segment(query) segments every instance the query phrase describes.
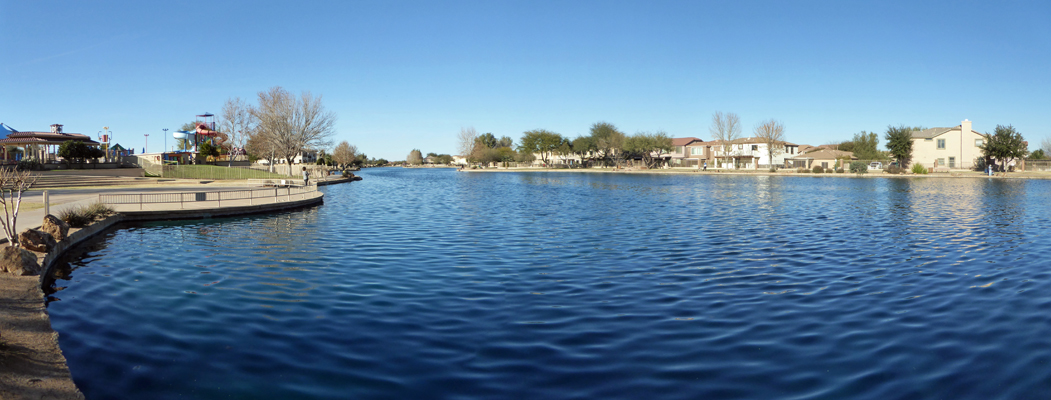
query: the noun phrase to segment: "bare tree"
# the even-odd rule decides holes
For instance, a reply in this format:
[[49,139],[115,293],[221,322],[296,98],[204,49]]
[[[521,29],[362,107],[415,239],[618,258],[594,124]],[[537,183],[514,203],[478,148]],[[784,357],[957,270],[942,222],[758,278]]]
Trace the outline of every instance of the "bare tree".
[[771,171],[775,171],[774,157],[784,152],[785,148],[784,133],[784,125],[779,121],[770,118],[769,120],[762,122],[755,127],[754,133],[756,138],[760,139],[762,143],[766,144]]
[[252,112],[251,106],[243,99],[236,97],[227,100],[223,106],[221,112],[221,117],[219,123],[219,127],[227,136],[231,146],[229,159],[232,163],[233,156],[244,155],[248,140],[251,136],[256,124],[256,119]]
[[1040,148],[1044,151],[1045,155],[1047,154],[1051,154],[1051,137],[1047,138],[1042,139]]
[[27,190],[35,184],[39,176],[28,170],[19,170],[12,168],[2,168],[0,171],[0,202],[4,209],[4,216],[0,221],[6,237],[11,247],[20,247],[17,235],[17,220],[22,199],[23,192]]
[[274,173],[275,162],[278,158],[274,140],[269,137],[268,133],[256,130],[249,138],[246,144],[246,151],[254,155],[259,158],[267,160],[270,172]]
[[710,128],[710,132],[715,140],[719,141],[723,149],[723,156],[727,158],[732,150],[733,142],[739,138],[741,133],[740,120],[738,115],[734,113],[725,113],[718,111],[713,114],[712,121]]
[[478,135],[476,131],[472,126],[467,128],[461,128],[458,138],[458,144],[457,149],[461,156],[466,157],[470,157],[475,149],[475,145]]
[[291,166],[294,158],[309,148],[324,148],[330,144],[329,139],[334,133],[335,114],[324,109],[321,96],[315,97],[305,90],[298,98],[281,87],[273,87],[267,91],[259,93],[259,105],[251,111],[258,120],[258,131],[271,141],[277,157],[285,159],[289,167],[290,175],[294,175]]
[[340,166],[346,166],[351,164],[354,162],[357,155],[357,150],[356,146],[350,145],[347,141],[343,141],[337,145],[333,151],[332,156],[333,160]]

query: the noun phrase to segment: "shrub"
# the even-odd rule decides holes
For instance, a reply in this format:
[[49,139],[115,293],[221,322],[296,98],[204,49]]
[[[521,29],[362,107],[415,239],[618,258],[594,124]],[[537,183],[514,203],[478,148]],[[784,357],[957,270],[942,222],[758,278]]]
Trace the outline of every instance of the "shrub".
[[849,166],[851,173],[859,174],[863,174],[867,173],[868,169],[868,165],[863,162],[858,161],[850,162],[850,166]]
[[19,161],[16,167],[17,170],[25,171],[26,170],[37,170],[41,169],[42,165],[37,159],[33,158],[24,158]]
[[798,167],[796,171],[798,173],[805,173],[809,172],[806,168],[802,167]]
[[60,212],[58,217],[72,227],[83,227],[89,225],[97,219],[106,217],[114,213],[113,208],[103,203],[95,203],[86,206],[74,207],[70,207]]
[[927,174],[928,170],[921,164],[917,163],[918,164],[914,164],[911,170],[914,174]]
[[824,172],[824,168],[818,165],[816,165],[812,168],[812,172],[815,173],[822,173]]
[[974,160],[974,162],[975,170],[984,172],[986,170],[987,166],[987,162],[985,158],[980,156]]
[[891,166],[886,167],[884,171],[887,173],[892,174],[898,174],[902,173],[902,168],[899,168],[901,167],[895,165],[891,165]]
[[844,169],[842,168],[840,168],[836,170],[836,173],[844,173]]
[[91,222],[81,211],[79,207],[71,207],[61,211],[58,216],[62,220],[67,223],[71,227],[82,227]]

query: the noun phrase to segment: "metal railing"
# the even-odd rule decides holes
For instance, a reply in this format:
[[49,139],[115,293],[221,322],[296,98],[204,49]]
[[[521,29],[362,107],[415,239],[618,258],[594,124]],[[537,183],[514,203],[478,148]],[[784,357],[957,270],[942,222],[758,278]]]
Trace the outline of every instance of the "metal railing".
[[144,205],[174,204],[178,203],[180,209],[193,208],[204,208],[213,204],[217,207],[222,207],[225,201],[226,206],[264,204],[306,199],[309,194],[318,191],[316,183],[306,186],[278,186],[252,189],[213,191],[197,191],[158,193],[98,194],[98,203],[117,206],[122,205],[138,205],[138,210],[144,210]]

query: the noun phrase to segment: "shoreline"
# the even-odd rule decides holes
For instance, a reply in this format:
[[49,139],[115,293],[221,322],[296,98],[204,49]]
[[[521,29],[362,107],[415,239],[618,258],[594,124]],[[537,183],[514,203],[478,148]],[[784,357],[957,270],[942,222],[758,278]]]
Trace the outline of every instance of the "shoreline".
[[580,168],[576,169],[562,168],[506,168],[497,167],[482,169],[464,169],[457,172],[488,173],[523,172],[584,173],[600,173],[623,174],[658,175],[724,176],[764,176],[787,177],[820,177],[843,178],[893,178],[897,179],[926,178],[973,178],[1010,179],[1024,179],[1047,180],[1051,179],[1051,172],[1019,172],[999,173],[989,176],[982,172],[961,170],[923,174],[892,174],[881,172],[869,172],[864,174],[842,173],[813,173],[783,172],[728,170],[715,170],[701,171],[693,169],[624,169],[602,168]]
[[[68,250],[89,239],[103,233],[125,221],[138,221],[211,218],[279,212],[323,204],[324,192],[315,192],[307,198],[267,204],[218,207],[203,209],[151,211],[129,211],[119,212],[84,228],[71,228],[66,240],[59,243],[48,253],[34,253],[42,271],[38,276],[17,276],[0,272],[0,399],[85,399],[76,386],[58,341],[59,334],[52,328],[46,304],[45,285],[50,285],[55,264]],[[349,182],[349,178],[336,181],[328,181],[319,186]],[[39,223],[29,223],[28,227],[39,227]]]

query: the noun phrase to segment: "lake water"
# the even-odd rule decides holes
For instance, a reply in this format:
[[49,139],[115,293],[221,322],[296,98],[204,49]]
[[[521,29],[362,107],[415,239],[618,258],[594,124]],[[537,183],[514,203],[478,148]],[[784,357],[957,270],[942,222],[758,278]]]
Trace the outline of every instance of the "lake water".
[[703,399],[738,398],[788,399],[1051,398],[1051,182],[989,179],[879,179],[711,175],[684,176],[565,173],[483,173],[385,168],[360,171],[364,181],[327,187],[323,206],[274,215],[129,225],[99,237],[73,253],[48,309],[76,383],[90,399],[128,398],[171,399],[426,399]]

